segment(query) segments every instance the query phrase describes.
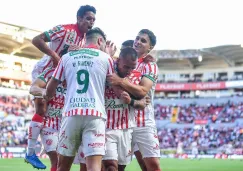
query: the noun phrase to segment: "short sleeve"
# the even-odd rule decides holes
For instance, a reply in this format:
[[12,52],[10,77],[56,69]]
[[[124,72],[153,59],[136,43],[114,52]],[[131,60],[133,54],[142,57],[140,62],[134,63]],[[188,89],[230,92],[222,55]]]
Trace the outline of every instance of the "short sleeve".
[[64,67],[63,58],[61,58],[61,59],[58,64],[58,65],[55,70],[52,76],[53,78],[60,81],[61,82],[63,82],[65,80]]
[[158,78],[158,68],[157,64],[153,62],[148,62],[150,63],[147,63],[144,67],[142,74],[142,76],[149,78],[151,81],[156,82]]
[[44,70],[38,77],[40,79],[46,83],[47,83],[49,79],[50,79],[52,75],[55,70],[56,69],[50,68],[48,68]]
[[53,28],[47,31],[45,31],[45,34],[50,42],[52,41],[56,41],[55,40],[64,36],[66,31],[64,26],[63,25],[60,25],[56,26]]

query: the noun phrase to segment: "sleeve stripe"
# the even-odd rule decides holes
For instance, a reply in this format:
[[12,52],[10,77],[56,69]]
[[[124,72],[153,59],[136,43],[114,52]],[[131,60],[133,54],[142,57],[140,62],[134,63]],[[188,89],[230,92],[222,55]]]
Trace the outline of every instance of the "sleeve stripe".
[[61,71],[59,76],[59,80],[61,80],[63,72],[63,67],[62,65]]
[[149,71],[150,72],[152,72],[152,68],[151,63],[148,63]]

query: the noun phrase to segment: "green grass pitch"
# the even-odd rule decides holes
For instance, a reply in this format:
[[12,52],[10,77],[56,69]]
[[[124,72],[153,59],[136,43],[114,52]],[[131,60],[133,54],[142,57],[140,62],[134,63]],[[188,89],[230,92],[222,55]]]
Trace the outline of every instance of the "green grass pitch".
[[[212,159],[193,160],[187,159],[181,159],[183,160],[175,159],[161,159],[160,163],[162,170],[163,171],[243,171],[243,161],[241,160],[232,160]],[[0,171],[30,171],[37,170],[38,169],[34,169],[31,165],[24,162],[24,159],[20,158],[17,158],[13,159],[0,159]],[[127,166],[126,171],[140,171],[140,169],[135,159],[131,164]],[[48,159],[43,160],[47,167],[46,171],[50,171],[50,165]],[[71,171],[79,171],[79,166],[77,165],[73,165]]]

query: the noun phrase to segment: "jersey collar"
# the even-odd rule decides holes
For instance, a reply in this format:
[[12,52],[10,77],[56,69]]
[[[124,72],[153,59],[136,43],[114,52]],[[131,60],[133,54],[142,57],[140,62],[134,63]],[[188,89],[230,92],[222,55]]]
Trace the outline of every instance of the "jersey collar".
[[97,45],[93,44],[88,44],[90,45],[86,45],[82,48],[89,48],[94,49],[98,49]]

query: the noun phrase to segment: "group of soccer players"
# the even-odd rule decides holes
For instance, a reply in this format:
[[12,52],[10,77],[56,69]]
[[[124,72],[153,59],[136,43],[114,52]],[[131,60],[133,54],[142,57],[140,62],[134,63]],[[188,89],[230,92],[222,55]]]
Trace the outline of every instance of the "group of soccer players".
[[[42,143],[45,151],[49,157],[51,162],[51,171],[63,171],[70,170],[75,157],[75,163],[81,163],[81,170],[95,171],[106,170],[123,170],[131,161],[134,152],[143,171],[159,171],[160,167],[159,163],[160,151],[154,116],[153,98],[158,75],[158,68],[153,57],[147,54],[152,50],[156,43],[156,37],[153,32],[147,29],[143,29],[139,32],[134,41],[124,41],[119,57],[116,61],[112,58],[116,50],[111,43],[107,43],[106,37],[103,31],[99,28],[93,28],[95,20],[96,10],[94,7],[88,5],[80,7],[77,13],[77,24],[60,25],[35,37],[32,42],[40,50],[46,54],[36,65],[32,73],[32,84],[30,92],[34,97],[36,112],[32,119],[29,129],[28,146],[25,161],[29,163],[34,167],[40,169],[45,169],[46,167],[38,158],[35,153],[35,146],[38,136],[41,135]],[[49,41],[49,45],[45,44]]]

